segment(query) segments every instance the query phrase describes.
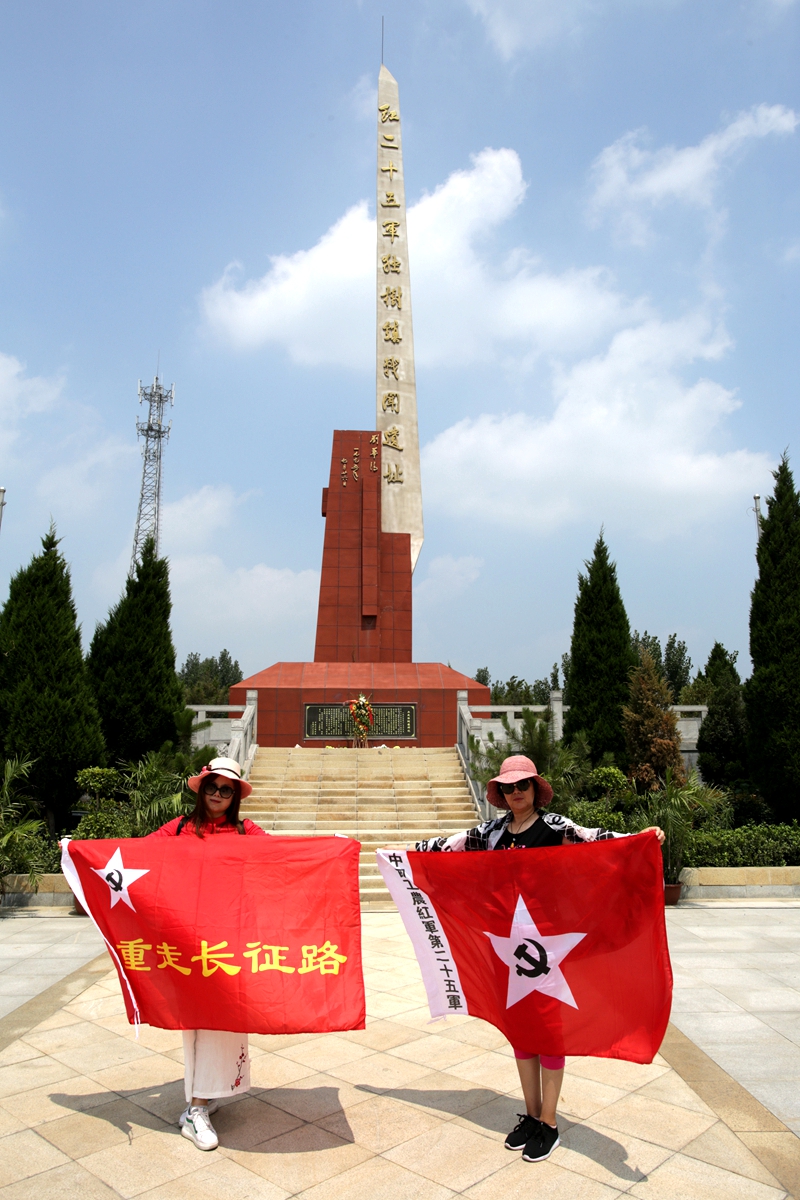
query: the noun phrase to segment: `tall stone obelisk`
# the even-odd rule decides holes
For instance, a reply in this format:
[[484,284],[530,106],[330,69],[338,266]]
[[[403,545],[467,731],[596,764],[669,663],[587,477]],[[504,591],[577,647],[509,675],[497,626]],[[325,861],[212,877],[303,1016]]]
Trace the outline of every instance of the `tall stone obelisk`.
[[381,434],[382,479],[381,483],[382,532],[410,534],[412,572],[416,564],[424,539],[408,246],[398,83],[382,64],[378,82],[377,231],[377,429]]

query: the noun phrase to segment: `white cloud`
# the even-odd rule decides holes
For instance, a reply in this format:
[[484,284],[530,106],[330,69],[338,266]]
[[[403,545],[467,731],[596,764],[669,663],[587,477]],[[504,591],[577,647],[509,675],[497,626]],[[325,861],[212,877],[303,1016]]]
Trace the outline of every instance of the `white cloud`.
[[373,339],[375,223],[369,219],[365,200],[346,212],[310,250],[273,257],[271,268],[263,278],[235,286],[238,264],[229,267],[219,281],[204,291],[201,304],[210,327],[236,347],[250,348],[269,343],[283,345],[294,362],[306,365],[334,364],[348,366],[370,362]]
[[721,451],[724,419],[739,406],[734,394],[704,376],[687,383],[682,376],[693,363],[719,359],[728,346],[727,334],[700,312],[675,322],[652,320],[616,334],[605,354],[584,360],[555,376],[553,412],[547,420],[520,413],[463,420],[435,438],[423,451],[423,485],[427,504],[452,515],[547,534],[576,521],[614,519],[648,537],[677,536],[682,529],[716,519],[765,485],[771,465],[767,455],[743,450]]
[[[509,61],[521,52],[576,37],[590,24],[610,17],[616,11],[628,18],[632,11],[674,7],[682,0],[464,0],[470,11],[483,22],[489,40],[502,59]],[[755,9],[766,9],[771,16],[780,16],[791,8],[797,0],[750,0]]]
[[251,567],[230,568],[225,547],[226,531],[233,525],[238,509],[250,493],[238,494],[228,485],[206,486],[162,507],[162,553],[169,557],[173,612],[179,616],[179,654],[182,658],[191,650],[200,650],[203,654],[218,653],[223,643],[250,674],[271,664],[278,657],[308,659],[312,652],[319,586],[318,570],[294,571],[258,563]]
[[217,535],[231,524],[235,509],[246,497],[236,495],[231,485],[205,485],[197,491],[162,506],[162,530],[163,552],[167,554],[184,553],[204,548],[213,543]]
[[278,659],[308,661],[313,657],[313,643],[320,574],[317,570],[293,571],[287,568],[279,569],[260,563],[252,567],[230,568],[221,554],[177,555],[170,558],[170,579],[174,611],[180,613],[180,658],[194,648],[204,654],[217,653],[224,644],[249,675],[266,667]]
[[488,37],[502,58],[509,61],[520,50],[534,48],[558,38],[576,33],[580,28],[583,17],[595,7],[589,0],[466,0],[469,9],[484,22]]
[[21,422],[29,416],[47,411],[56,404],[63,390],[63,379],[32,376],[25,376],[25,365],[15,357],[0,352],[0,450],[6,450],[18,435]]
[[474,556],[462,556],[457,558],[450,555],[443,555],[430,560],[425,578],[414,586],[414,603],[416,612],[424,611],[443,603],[449,603],[455,598],[463,594],[472,583],[479,577],[483,560]]
[[377,87],[373,76],[365,73],[358,80],[349,94],[349,100],[352,110],[359,119],[375,120],[377,109]]
[[648,235],[647,211],[671,201],[707,210],[712,208],[724,166],[737,156],[749,142],[775,134],[787,135],[794,132],[800,118],[794,111],[783,106],[761,104],[741,113],[722,130],[706,137],[699,144],[678,149],[670,145],[654,151],[643,146],[647,131],[639,130],[628,133],[600,153],[592,167],[594,189],[590,204],[590,215],[596,223],[608,214],[623,234],[636,244],[644,244]]
[[[128,475],[133,478],[134,465],[140,455],[135,444],[108,437],[95,441],[96,430],[88,427],[79,434],[62,440],[59,445],[59,457],[67,460],[42,471],[36,490],[39,497],[47,503],[59,519],[83,516],[97,511],[99,505],[118,494],[120,482]],[[131,493],[131,504],[136,505],[136,495]]]
[[[500,358],[529,359],[543,353],[586,351],[601,337],[644,311],[642,303],[628,303],[615,288],[607,272],[594,266],[555,274],[545,270],[523,250],[514,252],[498,269],[489,264],[483,243],[490,233],[513,215],[527,191],[518,154],[511,149],[486,149],[474,157],[471,170],[455,171],[444,184],[409,208],[408,218],[417,362],[424,365],[468,364]],[[203,293],[202,304],[209,327],[236,347],[281,344],[295,362],[307,365],[331,364],[357,369],[369,368],[374,355],[375,224],[364,201],[347,212],[311,249],[273,259],[269,272],[260,279],[236,286],[234,267]]]
[[[489,39],[501,57],[507,62],[520,52],[579,35],[590,22],[609,17],[614,10],[621,10],[626,16],[634,9],[665,8],[681,0],[465,0],[469,10],[483,21]],[[793,0],[771,0],[775,3],[782,4]]]

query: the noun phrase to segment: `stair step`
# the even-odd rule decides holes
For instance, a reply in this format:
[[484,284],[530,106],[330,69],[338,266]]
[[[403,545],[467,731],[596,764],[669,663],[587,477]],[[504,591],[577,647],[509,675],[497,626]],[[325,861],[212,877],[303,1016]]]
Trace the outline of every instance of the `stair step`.
[[392,902],[377,865],[374,851],[387,845],[413,845],[421,839],[457,833],[478,823],[479,817],[455,747],[355,751],[296,748],[259,748],[251,772],[252,795],[243,802],[240,811],[274,836],[329,837],[338,834],[360,841],[359,888],[362,905],[392,908]]

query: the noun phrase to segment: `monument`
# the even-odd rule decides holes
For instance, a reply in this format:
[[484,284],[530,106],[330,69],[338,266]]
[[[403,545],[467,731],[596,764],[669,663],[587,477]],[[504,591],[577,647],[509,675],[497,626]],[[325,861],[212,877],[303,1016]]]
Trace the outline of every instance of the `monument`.
[[402,137],[398,85],[384,65],[379,76],[377,108],[376,419],[374,430],[335,430],[329,479],[321,494],[325,528],[314,663],[277,663],[230,689],[230,704],[244,703],[247,690],[258,691],[257,741],[264,746],[344,744],[352,738],[347,703],[360,693],[367,694],[376,713],[372,739],[410,745],[446,746],[455,743],[457,692],[466,692],[470,703],[490,703],[489,689],[443,664],[412,662],[412,577],[423,543],[423,518]]

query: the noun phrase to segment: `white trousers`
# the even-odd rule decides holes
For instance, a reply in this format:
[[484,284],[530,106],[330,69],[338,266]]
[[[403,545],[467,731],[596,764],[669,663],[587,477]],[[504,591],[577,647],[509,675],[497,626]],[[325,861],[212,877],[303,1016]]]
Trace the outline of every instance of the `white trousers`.
[[224,1031],[192,1030],[183,1032],[183,1042],[185,1073],[185,1094],[187,1104],[191,1104],[193,1097],[208,1099],[228,1097],[244,1093],[250,1089],[250,1064],[247,1035]]

